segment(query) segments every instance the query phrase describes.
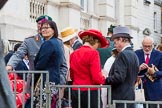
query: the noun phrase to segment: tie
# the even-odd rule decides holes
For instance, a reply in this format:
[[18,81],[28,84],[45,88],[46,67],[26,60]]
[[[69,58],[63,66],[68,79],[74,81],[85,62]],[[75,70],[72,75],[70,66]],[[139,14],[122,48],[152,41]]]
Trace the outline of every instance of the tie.
[[149,56],[149,54],[146,54],[146,58],[145,63],[148,64],[150,59]]

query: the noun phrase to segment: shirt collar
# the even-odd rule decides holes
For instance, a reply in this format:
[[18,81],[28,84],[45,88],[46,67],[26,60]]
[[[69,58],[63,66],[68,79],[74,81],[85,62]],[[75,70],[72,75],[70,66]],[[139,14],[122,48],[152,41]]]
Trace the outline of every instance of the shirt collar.
[[71,45],[73,48],[74,44],[79,40],[76,39],[72,45]]
[[126,49],[127,47],[131,47],[130,43],[129,45],[126,45],[122,50],[122,51]]
[[42,43],[45,41],[44,37],[40,34],[37,35],[39,36]]

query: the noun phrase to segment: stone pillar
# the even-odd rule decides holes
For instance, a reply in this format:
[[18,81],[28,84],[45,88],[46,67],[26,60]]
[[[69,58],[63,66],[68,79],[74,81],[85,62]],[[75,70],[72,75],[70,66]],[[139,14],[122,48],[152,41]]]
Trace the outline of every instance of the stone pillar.
[[94,0],[88,0],[88,13],[90,14],[94,14],[94,7],[95,9],[94,4]]
[[99,23],[100,30],[103,32],[104,36],[108,35],[107,34],[107,30],[110,25],[115,23],[115,1],[113,0],[100,0],[98,1],[98,5],[99,9],[98,7],[99,11],[98,9],[99,12],[98,13],[100,18]]
[[124,5],[124,18],[125,26],[128,26],[130,29],[130,34],[132,35],[133,39],[134,49],[138,49],[136,48],[140,45],[136,44],[138,43],[138,33],[139,29],[137,23],[138,25],[137,21],[138,23],[137,16],[138,18],[137,13],[137,0],[125,0]]
[[59,18],[60,22],[60,29],[62,29],[69,26],[74,27],[79,30],[80,28],[80,5],[78,5],[78,3],[71,2],[67,1],[68,2],[61,2],[59,11],[60,15],[59,17],[60,19]]
[[115,0],[115,13],[116,25],[125,25],[124,20],[124,0]]

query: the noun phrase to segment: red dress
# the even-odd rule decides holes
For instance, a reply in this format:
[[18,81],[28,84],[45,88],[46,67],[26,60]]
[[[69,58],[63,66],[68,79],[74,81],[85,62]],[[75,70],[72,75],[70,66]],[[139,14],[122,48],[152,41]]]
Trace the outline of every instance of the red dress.
[[[73,82],[73,85],[97,85],[104,84],[105,80],[104,76],[102,75],[101,68],[100,60],[98,51],[88,46],[81,46],[81,47],[73,52],[70,56],[70,76]],[[87,88],[81,88],[81,90],[87,90]],[[93,88],[90,90],[97,90],[97,88]],[[77,90],[77,88],[73,88],[73,90]]]

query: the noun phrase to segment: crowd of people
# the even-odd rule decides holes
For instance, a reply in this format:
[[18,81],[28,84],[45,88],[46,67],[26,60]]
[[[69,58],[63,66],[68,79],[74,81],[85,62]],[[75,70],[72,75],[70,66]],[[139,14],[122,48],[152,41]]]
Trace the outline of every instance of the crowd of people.
[[[16,45],[14,51],[9,53],[5,58],[7,71],[18,70],[47,70],[49,73],[49,80],[51,85],[63,85],[67,84],[74,85],[111,85],[112,89],[112,100],[135,100],[135,85],[140,86],[141,82],[138,82],[137,78],[141,78],[143,86],[145,93],[145,97],[146,101],[162,101],[162,53],[159,51],[162,51],[162,45],[159,45],[156,50],[154,47],[154,40],[149,36],[144,37],[142,44],[142,49],[134,51],[133,48],[131,39],[133,38],[130,34],[129,28],[122,26],[111,26],[108,30],[108,39],[104,37],[100,30],[94,29],[91,28],[87,30],[79,31],[72,27],[67,27],[62,29],[59,36],[57,25],[50,16],[42,15],[36,19],[38,31],[38,34],[28,37],[20,44]],[[91,108],[98,108],[98,99],[100,99],[100,108],[106,108],[107,102],[107,90],[102,88],[101,97],[99,97],[97,88],[90,88],[90,103]],[[80,108],[88,108],[88,88],[81,88],[81,94],[80,98],[81,106]],[[78,88],[72,88],[72,99],[72,108],[78,108]],[[31,76],[32,75],[28,74],[26,79],[27,83],[27,88],[26,92],[30,94],[31,88]],[[34,87],[39,83],[40,74],[35,74]],[[30,108],[31,104],[31,98],[29,98],[25,104],[25,108]],[[51,88],[51,98],[59,93],[57,92],[52,92],[55,88]],[[117,104],[115,108],[124,108],[124,104]],[[135,104],[128,104],[126,108],[135,108]],[[43,76],[43,89],[45,89],[45,80],[45,76]],[[39,106],[40,102],[36,102],[34,107]],[[150,105],[149,108],[158,108],[154,105]],[[42,96],[43,102],[47,99]],[[55,100],[51,100],[52,103]],[[103,59],[101,62],[101,58]],[[142,107],[146,107],[145,105]]]

